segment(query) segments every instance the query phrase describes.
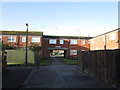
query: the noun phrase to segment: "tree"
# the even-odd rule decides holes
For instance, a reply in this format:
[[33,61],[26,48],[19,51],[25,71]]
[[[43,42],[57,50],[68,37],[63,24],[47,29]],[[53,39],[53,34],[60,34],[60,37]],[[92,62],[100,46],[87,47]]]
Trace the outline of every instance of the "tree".
[[40,57],[40,53],[42,48],[39,44],[35,43],[33,43],[29,45],[29,49],[30,49],[34,52],[35,62],[36,66],[37,64],[37,69],[39,69]]

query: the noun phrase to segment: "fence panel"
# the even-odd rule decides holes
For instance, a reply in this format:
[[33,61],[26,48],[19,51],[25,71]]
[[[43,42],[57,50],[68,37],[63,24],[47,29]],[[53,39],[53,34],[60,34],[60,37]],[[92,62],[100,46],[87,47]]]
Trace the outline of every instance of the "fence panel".
[[89,51],[80,52],[78,57],[81,59],[78,59],[79,64],[78,64],[81,68],[82,66],[82,70],[87,69],[88,72],[99,79],[105,81],[107,83],[112,84],[110,85],[115,85],[120,86],[120,50],[94,50],[96,51],[91,51],[87,52]]
[[116,56],[114,57],[116,58],[115,61],[115,69],[116,67],[115,72],[115,83],[118,84],[116,85],[120,87],[120,49],[118,50],[116,50],[115,53]]
[[[17,50],[5,50],[7,53],[7,64],[25,64],[25,50],[19,49]],[[28,63],[33,64],[34,64],[34,52],[30,50],[28,50]]]
[[82,59],[83,57],[82,61],[83,65],[83,69],[86,70],[88,69],[88,62],[89,56],[89,52],[87,50],[86,52],[82,51]]

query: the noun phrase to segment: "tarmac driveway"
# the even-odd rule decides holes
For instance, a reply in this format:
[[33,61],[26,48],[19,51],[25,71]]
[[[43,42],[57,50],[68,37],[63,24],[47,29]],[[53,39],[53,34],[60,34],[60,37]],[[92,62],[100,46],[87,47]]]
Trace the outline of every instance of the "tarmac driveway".
[[22,85],[22,86],[21,90],[23,90],[27,88],[112,88],[112,87],[104,83],[97,80],[90,76],[89,76],[81,71],[79,70],[77,70],[77,65],[66,65],[57,60],[53,60],[52,63],[52,65],[48,66],[41,66],[40,65],[39,70],[35,69],[30,73],[28,77]]

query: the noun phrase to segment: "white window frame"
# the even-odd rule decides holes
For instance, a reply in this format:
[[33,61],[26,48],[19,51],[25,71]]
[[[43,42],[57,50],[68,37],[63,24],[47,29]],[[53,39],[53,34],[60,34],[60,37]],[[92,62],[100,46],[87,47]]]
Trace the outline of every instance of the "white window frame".
[[60,44],[64,44],[64,40],[60,40]]
[[[7,39],[8,42],[16,42],[16,37],[10,36],[8,36]],[[10,38],[10,41],[8,41],[8,38]]]
[[90,42],[90,44],[94,44],[94,39],[91,39]]
[[77,55],[77,50],[70,50],[70,55]]
[[115,40],[116,38],[116,33],[111,33],[109,36],[109,40]]
[[49,44],[57,44],[57,40],[55,39],[50,39],[49,42]]
[[70,44],[77,44],[77,40],[70,40]]
[[26,42],[26,37],[22,37],[22,42]]
[[[31,40],[31,42],[40,42],[40,37],[32,37]],[[36,38],[38,39],[35,39]]]
[[83,45],[85,45],[85,40],[82,40],[81,43]]

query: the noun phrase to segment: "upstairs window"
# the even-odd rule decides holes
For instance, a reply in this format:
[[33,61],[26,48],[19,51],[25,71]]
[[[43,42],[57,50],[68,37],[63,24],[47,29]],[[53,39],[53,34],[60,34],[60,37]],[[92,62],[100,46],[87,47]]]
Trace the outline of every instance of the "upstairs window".
[[7,37],[7,41],[10,42],[16,42],[16,37]]
[[70,50],[70,55],[77,55],[77,50]]
[[70,40],[70,44],[77,44],[77,40]]
[[32,37],[31,42],[40,42],[40,37]]
[[26,42],[26,37],[22,37],[22,42]]
[[82,40],[81,43],[83,45],[85,45],[85,40]]
[[94,44],[94,40],[92,38],[90,41],[90,44]]
[[111,33],[109,36],[110,41],[111,40],[115,40],[116,38],[116,37],[115,33]]
[[56,40],[54,39],[55,40],[51,39],[53,40],[49,40],[49,44],[56,44]]
[[64,40],[60,40],[60,44],[64,44]]

